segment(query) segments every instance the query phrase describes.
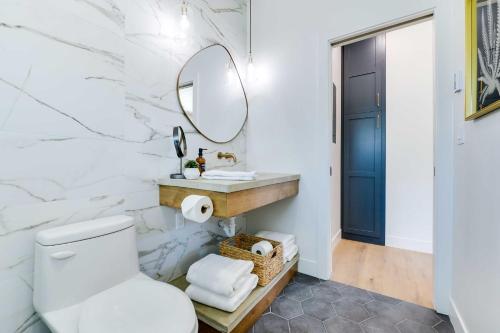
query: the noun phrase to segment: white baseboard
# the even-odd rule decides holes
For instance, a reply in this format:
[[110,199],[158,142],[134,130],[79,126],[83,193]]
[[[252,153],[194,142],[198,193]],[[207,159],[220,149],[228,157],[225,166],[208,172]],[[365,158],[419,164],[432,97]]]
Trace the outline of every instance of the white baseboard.
[[332,238],[331,243],[331,247],[333,252],[334,251],[336,247],[339,243],[341,239],[341,229],[339,229]]
[[433,254],[433,246],[432,241],[423,241],[421,240],[402,237],[387,235],[386,238],[386,246],[392,247],[409,250],[419,252],[428,253]]
[[449,301],[450,299],[451,310],[449,315],[450,319],[455,331],[455,333],[469,333],[469,331],[466,326],[462,316],[461,315],[451,295]]
[[304,258],[300,257],[302,258],[299,258],[298,267],[298,271],[301,273],[312,276],[317,276],[317,262],[309,259]]

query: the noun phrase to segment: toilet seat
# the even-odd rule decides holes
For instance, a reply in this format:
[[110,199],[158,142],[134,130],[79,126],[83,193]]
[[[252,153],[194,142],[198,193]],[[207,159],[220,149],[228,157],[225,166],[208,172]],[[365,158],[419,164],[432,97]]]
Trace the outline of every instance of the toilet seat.
[[82,304],[78,326],[78,333],[162,333],[166,332],[191,333],[196,333],[198,328],[196,316],[193,305],[187,296],[180,290],[170,285],[152,280],[140,279],[132,279],[89,298]]

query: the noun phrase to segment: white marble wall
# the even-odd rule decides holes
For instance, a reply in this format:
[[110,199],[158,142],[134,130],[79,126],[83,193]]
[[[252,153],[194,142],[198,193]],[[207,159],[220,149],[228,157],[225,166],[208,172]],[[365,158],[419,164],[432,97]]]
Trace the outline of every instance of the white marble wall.
[[245,55],[246,39],[246,0],[189,0],[190,28],[183,38],[178,27],[181,0],[2,0],[0,6],[0,314],[0,332],[48,332],[32,308],[33,243],[35,233],[46,228],[114,214],[128,214],[136,217],[141,269],[151,276],[173,278],[184,272],[192,261],[213,250],[222,233],[216,221],[200,225],[189,223],[183,229],[175,230],[175,210],[158,206],[157,179],[173,172],[179,166],[170,139],[173,126],[180,125],[186,129],[190,155],[194,157],[198,147],[208,148],[208,166],[232,167],[227,161],[220,162],[214,157],[217,151],[232,151],[237,154],[240,168],[245,167],[246,143],[244,132],[231,143],[223,145],[212,144],[196,133],[179,109],[175,92],[176,76],[184,62],[199,49],[216,42],[222,43],[229,48],[240,66]]

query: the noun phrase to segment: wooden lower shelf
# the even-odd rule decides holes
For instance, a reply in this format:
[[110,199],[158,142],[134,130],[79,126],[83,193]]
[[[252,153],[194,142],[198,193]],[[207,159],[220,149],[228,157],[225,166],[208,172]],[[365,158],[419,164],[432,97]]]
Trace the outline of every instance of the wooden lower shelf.
[[[199,333],[212,332],[237,333],[246,333],[266,310],[289,282],[297,272],[298,262],[298,255],[293,260],[285,264],[283,270],[267,286],[263,287],[258,286],[234,313],[229,313],[197,302],[193,302],[200,325],[199,329]],[[186,275],[170,282],[169,283],[184,291],[190,285],[186,280]]]

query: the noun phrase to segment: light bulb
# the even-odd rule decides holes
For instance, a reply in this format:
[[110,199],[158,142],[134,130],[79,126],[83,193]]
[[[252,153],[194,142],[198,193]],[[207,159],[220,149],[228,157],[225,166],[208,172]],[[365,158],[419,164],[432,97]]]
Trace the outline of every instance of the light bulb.
[[186,30],[189,28],[190,24],[187,13],[188,12],[187,3],[183,1],[181,9],[181,13],[180,26],[182,30]]
[[189,28],[190,24],[189,20],[188,19],[186,14],[184,14],[181,16],[181,20],[180,23],[181,29],[186,30]]
[[253,80],[255,77],[255,64],[254,66],[252,55],[250,55],[249,58],[247,68],[247,75],[248,79]]

